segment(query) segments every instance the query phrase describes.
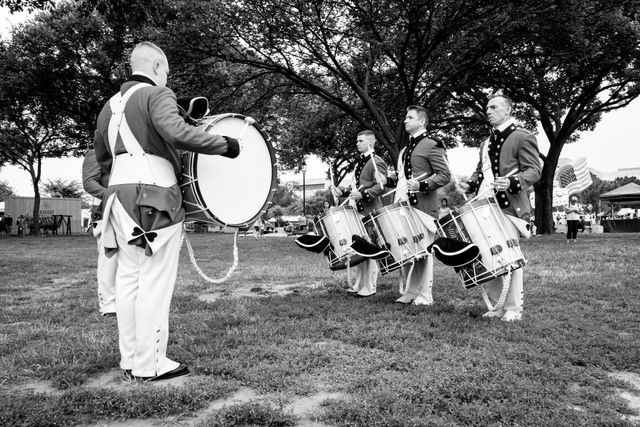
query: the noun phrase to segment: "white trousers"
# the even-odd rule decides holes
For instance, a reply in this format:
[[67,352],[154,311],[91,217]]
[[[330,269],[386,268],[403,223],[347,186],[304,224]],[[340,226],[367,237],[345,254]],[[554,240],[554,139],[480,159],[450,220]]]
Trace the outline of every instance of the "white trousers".
[[356,269],[355,282],[353,286],[353,291],[362,296],[369,296],[376,293],[376,283],[379,269],[375,260],[366,260],[355,267]]
[[115,303],[115,277],[117,265],[117,256],[113,256],[110,258],[105,255],[104,246],[101,236],[97,236],[97,241],[98,252],[97,271],[98,295],[99,301],[99,310],[101,314],[116,312]]
[[[523,284],[523,267],[511,272],[510,286],[502,309],[506,312],[510,312],[522,314],[523,309],[523,299],[524,295]],[[503,276],[484,283],[484,287],[493,305],[498,301],[502,291],[503,285]],[[519,231],[514,223],[522,220],[513,219],[506,222],[512,237],[519,240]],[[507,218],[511,218],[507,214]],[[523,233],[527,233],[524,229]]]
[[[519,269],[512,271],[510,285],[504,304],[502,308],[505,312],[512,312],[522,314],[523,310],[523,299],[524,295],[523,288],[523,268],[519,268]],[[493,304],[494,304],[498,301],[502,291],[503,285],[503,278],[499,277],[485,283],[484,286],[487,293]]]
[[126,243],[130,237],[130,227],[124,226],[132,221],[117,199],[113,203],[110,217],[116,236],[118,246],[116,280],[116,306],[119,334],[119,344],[121,356],[120,367],[125,370],[130,369],[134,376],[151,377],[163,374],[178,367],[179,363],[166,358],[169,310],[176,278],[182,230],[180,226],[166,244],[154,252],[152,256],[146,256],[144,249]]
[[[428,255],[426,259],[422,259],[416,262],[411,273],[410,283],[408,283],[406,293],[397,300],[397,302],[406,303],[412,302],[417,305],[429,305],[433,303],[432,291],[433,279],[433,270],[434,264],[432,255]],[[403,281],[406,281],[412,264],[402,266],[401,270]]]

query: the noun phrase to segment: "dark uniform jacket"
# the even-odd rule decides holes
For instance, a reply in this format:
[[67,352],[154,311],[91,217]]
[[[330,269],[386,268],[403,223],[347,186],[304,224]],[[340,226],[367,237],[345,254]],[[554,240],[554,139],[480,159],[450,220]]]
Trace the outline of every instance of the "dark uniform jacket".
[[[375,179],[375,168],[371,157],[367,155],[360,155],[354,171],[354,177],[357,189],[361,187],[360,191],[363,197],[355,204],[359,214],[366,215],[373,211],[382,207],[382,203],[379,197],[387,190],[381,187]],[[378,171],[385,177],[387,173],[387,164],[381,157],[374,155],[375,160]],[[343,196],[348,196],[349,190],[343,191]]]
[[437,211],[439,207],[437,189],[446,185],[450,182],[451,174],[447,162],[445,158],[446,152],[443,145],[427,137],[426,131],[415,138],[411,137],[408,145],[405,150],[401,154],[403,160],[404,174],[407,179],[417,178],[426,173],[425,177],[419,178],[426,181],[420,184],[420,191],[416,193],[409,193],[409,203],[414,207],[436,218],[438,217]]
[[[140,75],[133,75],[131,79],[123,84],[120,91],[123,94],[141,81],[152,85],[140,89],[131,96],[125,107],[124,114],[131,130],[144,152],[165,158],[173,165],[176,177],[181,175],[182,164],[179,150],[193,151],[204,154],[236,157],[239,152],[239,144],[235,139],[206,133],[201,129],[187,124],[179,114],[176,96],[170,88],[156,86],[152,80]],[[103,196],[103,204],[114,191],[119,200],[129,215],[140,227],[143,231],[157,230],[171,226],[182,221],[184,217],[181,190],[177,184],[167,188],[148,184],[122,184],[108,187]],[[104,170],[111,171],[112,155],[109,145],[108,128],[112,114],[108,101],[99,115],[94,140],[96,159]],[[127,153],[119,134],[115,148],[115,155]],[[129,243],[144,247],[146,243],[141,237]]]
[[469,181],[471,191],[475,191],[484,178],[482,171],[483,167],[483,154],[486,144],[490,144],[488,148],[489,159],[494,177],[507,175],[516,168],[518,172],[509,177],[510,185],[507,191],[496,192],[496,199],[505,213],[521,218],[529,215],[531,210],[528,190],[540,179],[541,171],[538,148],[535,136],[527,130],[518,128],[514,123],[501,132],[494,130],[490,139],[482,143],[480,149],[480,159],[476,169]]

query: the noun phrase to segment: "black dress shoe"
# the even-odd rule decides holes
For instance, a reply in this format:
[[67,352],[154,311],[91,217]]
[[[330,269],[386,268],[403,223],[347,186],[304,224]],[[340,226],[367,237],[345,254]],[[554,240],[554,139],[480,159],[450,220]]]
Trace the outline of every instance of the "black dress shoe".
[[105,317],[116,317],[116,313],[114,312],[106,312],[108,313],[103,313],[102,316]]
[[153,377],[141,377],[133,376],[136,380],[145,381],[155,381],[169,379],[185,375],[189,373],[188,366],[184,364],[180,364],[178,367],[173,370],[167,372],[163,374]]

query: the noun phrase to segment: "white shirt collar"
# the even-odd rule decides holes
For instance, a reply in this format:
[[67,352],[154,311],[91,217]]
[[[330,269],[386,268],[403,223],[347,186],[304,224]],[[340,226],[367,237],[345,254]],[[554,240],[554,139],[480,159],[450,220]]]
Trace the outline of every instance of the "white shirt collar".
[[421,128],[421,129],[411,135],[414,139],[415,138],[419,136],[426,131],[426,128]]
[[158,84],[156,80],[148,74],[144,72],[140,71],[136,71],[131,74],[133,75],[140,75],[148,78],[153,81],[157,85]]
[[496,127],[494,128],[496,129],[500,132],[502,132],[506,129],[513,124],[515,124],[515,119],[513,118],[509,118],[507,121]]

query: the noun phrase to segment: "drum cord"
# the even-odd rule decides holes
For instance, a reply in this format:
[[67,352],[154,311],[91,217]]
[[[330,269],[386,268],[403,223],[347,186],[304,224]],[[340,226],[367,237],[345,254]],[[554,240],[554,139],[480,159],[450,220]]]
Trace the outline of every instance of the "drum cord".
[[185,230],[183,230],[181,246],[182,246],[182,242],[186,242],[187,249],[188,249],[189,256],[193,266],[202,278],[209,283],[218,284],[225,282],[231,275],[236,268],[238,264],[238,250],[237,243],[238,229],[237,227],[234,236],[234,246],[233,250],[234,260],[233,265],[229,269],[224,277],[220,279],[213,279],[207,276],[198,266],[196,261],[191,243]]
[[351,278],[350,266],[350,262],[351,256],[348,256],[347,259],[346,267],[347,281],[348,289],[352,289]]
[[496,311],[502,308],[506,299],[510,286],[511,282],[512,270],[508,269],[507,274],[501,277],[502,281],[502,289],[501,294],[494,307],[492,304],[489,297],[484,285],[482,287],[482,295],[485,302],[490,311]]
[[407,292],[410,286],[411,279],[413,271],[415,266],[416,260],[414,259],[411,264],[411,266],[407,275],[406,281],[403,286],[403,284],[401,280],[399,288],[400,294],[404,296]]

